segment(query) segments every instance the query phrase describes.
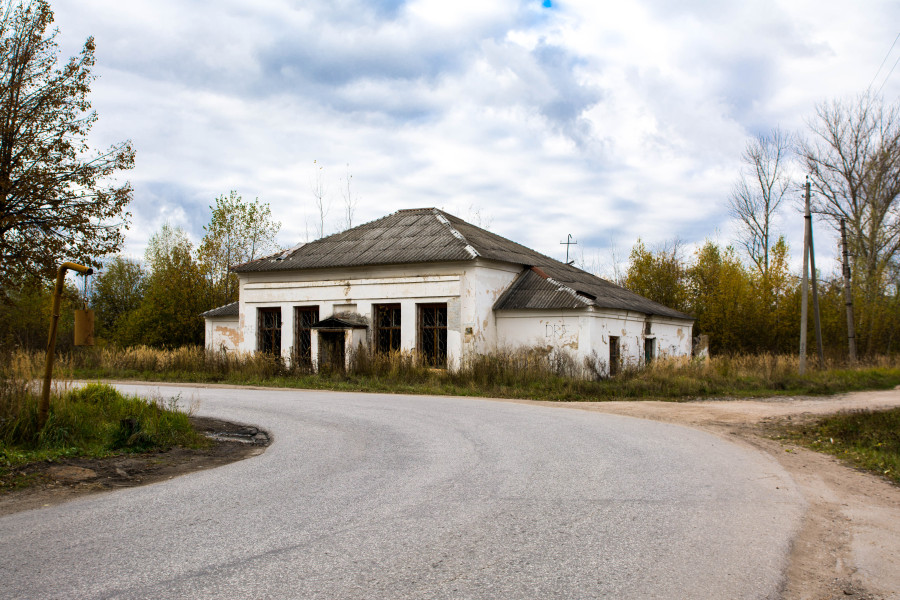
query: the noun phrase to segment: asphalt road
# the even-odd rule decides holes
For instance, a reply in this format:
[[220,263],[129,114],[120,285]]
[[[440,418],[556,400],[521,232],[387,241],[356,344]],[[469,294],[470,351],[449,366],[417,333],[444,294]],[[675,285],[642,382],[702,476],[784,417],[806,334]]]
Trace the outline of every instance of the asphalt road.
[[5,598],[663,598],[778,598],[790,540],[802,516],[803,502],[790,478],[775,463],[758,453],[695,430],[648,421],[571,410],[474,399],[317,392],[122,386],[127,393],[156,393],[197,405],[197,413],[261,426],[274,435],[274,442],[262,456],[153,485],[108,493],[0,519],[0,597]]

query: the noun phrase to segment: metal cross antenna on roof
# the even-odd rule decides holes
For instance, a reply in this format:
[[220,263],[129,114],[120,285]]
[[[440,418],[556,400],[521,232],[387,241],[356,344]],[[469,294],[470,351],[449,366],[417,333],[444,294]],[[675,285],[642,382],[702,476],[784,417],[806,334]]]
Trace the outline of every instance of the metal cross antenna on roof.
[[567,241],[559,243],[562,245],[566,245],[567,247],[566,264],[571,264],[569,260],[569,247],[572,245],[577,245],[577,241],[572,241],[572,235],[568,233]]

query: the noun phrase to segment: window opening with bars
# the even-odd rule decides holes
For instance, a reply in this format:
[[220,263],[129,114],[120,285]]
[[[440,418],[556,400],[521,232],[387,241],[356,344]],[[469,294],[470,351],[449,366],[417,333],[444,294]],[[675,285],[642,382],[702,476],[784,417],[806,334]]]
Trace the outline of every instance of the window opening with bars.
[[445,302],[441,304],[431,304],[419,305],[419,350],[428,366],[446,368],[447,358],[447,306]]
[[282,323],[281,314],[281,308],[258,308],[258,351],[269,354],[280,355],[281,351],[281,327]]
[[377,305],[375,309],[375,347],[378,352],[387,353],[400,350],[401,318],[401,309],[399,304],[387,304],[383,305]]
[[307,366],[311,366],[312,362],[311,344],[312,338],[312,331],[311,326],[319,321],[319,311],[317,306],[309,307],[295,307],[294,311],[295,319],[295,334],[294,353],[295,359],[299,365]]

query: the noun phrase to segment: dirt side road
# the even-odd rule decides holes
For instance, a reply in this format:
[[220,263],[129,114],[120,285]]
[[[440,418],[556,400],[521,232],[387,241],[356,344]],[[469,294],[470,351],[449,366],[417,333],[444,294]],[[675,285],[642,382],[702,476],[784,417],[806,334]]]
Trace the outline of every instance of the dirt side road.
[[526,402],[651,419],[699,428],[770,454],[792,475],[808,503],[808,509],[802,529],[794,544],[784,595],[785,600],[856,599],[900,599],[900,489],[883,479],[847,466],[832,457],[770,439],[773,423],[784,419],[799,420],[845,410],[892,408],[900,405],[899,387],[891,391],[853,393],[829,397],[776,398],[761,400],[704,401],[683,403],[659,402],[562,403]]

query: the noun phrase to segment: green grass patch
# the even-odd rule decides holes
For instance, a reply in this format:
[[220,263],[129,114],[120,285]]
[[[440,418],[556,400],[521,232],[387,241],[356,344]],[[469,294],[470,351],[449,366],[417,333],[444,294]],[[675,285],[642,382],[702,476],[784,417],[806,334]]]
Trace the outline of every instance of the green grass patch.
[[900,485],[900,408],[882,411],[856,411],[839,413],[805,424],[784,426],[783,437],[814,450],[834,455],[855,466],[883,476]]
[[176,408],[177,399],[165,401],[125,396],[109,385],[97,383],[52,396],[48,421],[42,429],[38,428],[38,396],[26,385],[10,380],[0,380],[0,481],[10,483],[9,474],[12,469],[27,463],[39,461],[54,461],[69,457],[103,457],[115,454],[166,450],[174,446],[201,447],[209,443],[192,428],[187,414]]

